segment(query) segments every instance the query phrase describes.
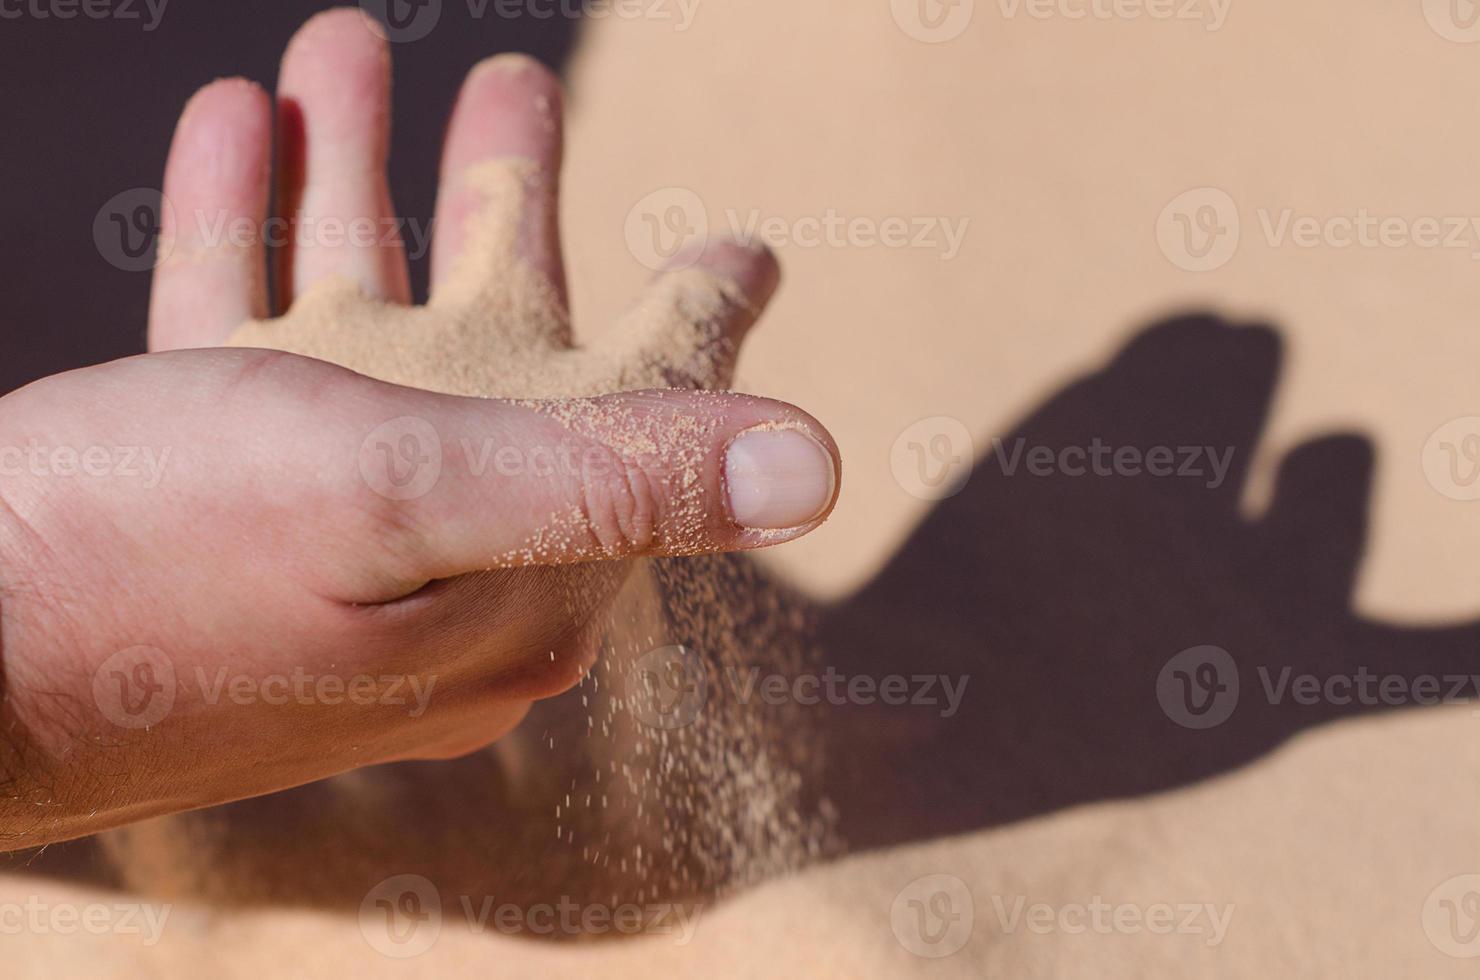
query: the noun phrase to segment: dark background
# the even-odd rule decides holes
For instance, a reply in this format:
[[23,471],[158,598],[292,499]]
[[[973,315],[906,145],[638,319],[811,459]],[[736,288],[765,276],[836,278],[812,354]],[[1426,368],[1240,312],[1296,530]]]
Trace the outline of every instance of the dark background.
[[[150,274],[122,271],[105,260],[93,242],[93,224],[100,208],[116,194],[134,188],[159,188],[174,123],[192,92],[217,77],[243,75],[274,89],[280,56],[293,32],[314,13],[345,3],[238,0],[169,0],[153,31],[144,30],[152,17],[142,0],[90,0],[128,17],[37,17],[33,10],[51,11],[77,0],[14,0],[0,8],[0,75],[5,81],[5,98],[0,100],[0,258],[4,287],[0,303],[0,394],[58,371],[143,352]],[[473,17],[465,0],[442,0],[436,27],[424,38],[392,45],[395,77],[391,179],[398,215],[426,222],[432,214],[441,141],[453,98],[467,69],[489,54],[523,50],[560,69],[572,48],[577,20],[566,16],[498,18],[489,4],[483,17]],[[426,258],[411,263],[416,296],[425,294]]]

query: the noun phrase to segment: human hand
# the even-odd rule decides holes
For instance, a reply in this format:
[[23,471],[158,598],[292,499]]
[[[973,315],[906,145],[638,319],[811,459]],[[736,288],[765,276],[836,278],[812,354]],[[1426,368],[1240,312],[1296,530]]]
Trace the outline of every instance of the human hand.
[[[0,836],[10,848],[43,844],[154,815],[271,792],[375,762],[463,755],[509,732],[534,700],[568,689],[594,656],[594,617],[622,580],[621,557],[745,549],[801,536],[823,521],[837,493],[837,451],[821,425],[791,405],[739,395],[669,389],[544,403],[463,397],[404,387],[295,354],[218,348],[244,321],[268,331],[264,244],[206,239],[199,215],[264,223],[272,108],[260,88],[227,80],[203,89],[183,113],[166,173],[171,259],[156,271],[148,355],[56,376],[0,399],[0,633],[5,701],[0,756],[11,799],[0,801]],[[389,79],[384,47],[355,12],[337,11],[311,20],[286,53],[277,109],[289,148],[279,196],[296,220],[391,216],[385,180]],[[550,75],[521,61],[517,70],[480,69],[469,76],[448,133],[432,283],[459,283],[458,254],[478,231],[480,200],[454,179],[485,160],[521,156],[553,179],[537,182],[504,234],[564,308],[553,196],[561,142],[546,110],[560,95]],[[644,341],[606,348],[613,372],[581,371],[591,390],[614,390],[640,378],[686,387],[723,380],[728,357],[776,285],[775,265],[765,253],[720,245],[679,278],[662,279],[646,304],[669,302],[669,323],[702,308],[691,340],[666,353]],[[282,248],[279,306],[350,281],[384,310],[409,302],[404,252],[398,241]],[[512,330],[517,318],[484,326]]]

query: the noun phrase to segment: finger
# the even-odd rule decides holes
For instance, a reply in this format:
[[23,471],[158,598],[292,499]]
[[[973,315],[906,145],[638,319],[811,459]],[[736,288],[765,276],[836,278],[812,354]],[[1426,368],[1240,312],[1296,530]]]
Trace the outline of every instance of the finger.
[[377,384],[366,396],[347,400],[363,407],[364,417],[354,432],[328,435],[346,449],[324,448],[319,458],[345,459],[344,480],[332,492],[349,496],[309,508],[315,513],[340,515],[346,526],[334,528],[335,554],[360,601],[404,596],[426,582],[478,570],[560,564],[639,555],[681,555],[756,548],[797,538],[821,524],[835,503],[840,469],[834,442],[817,421],[791,405],[750,396],[704,392],[654,391],[550,402],[518,402],[455,398]]
[[219,345],[240,322],[267,315],[266,271],[261,231],[267,208],[272,126],[270,100],[258,85],[243,79],[223,79],[204,87],[187,104],[177,125],[166,166],[162,193],[171,206],[162,213],[162,236],[169,243],[166,260],[154,272],[149,315],[149,348],[159,350]]
[[768,247],[723,241],[707,245],[697,261],[680,260],[677,271],[661,274],[613,332],[595,346],[609,353],[611,362],[628,366],[629,375],[620,379],[622,388],[668,386],[718,389],[729,385],[740,344],[781,283],[780,267]]
[[1365,545],[1374,451],[1368,439],[1354,434],[1325,437],[1296,447],[1281,464],[1271,505],[1261,524],[1258,537],[1266,551],[1259,561],[1275,575],[1288,578],[1290,588],[1287,594],[1306,605],[1312,602],[1331,603],[1342,609],[1350,602]]
[[394,218],[386,171],[390,129],[390,58],[387,43],[372,19],[355,9],[334,9],[313,17],[295,34],[284,55],[278,87],[280,161],[279,214],[287,221],[278,255],[278,306],[285,307],[314,283],[331,276],[347,277],[371,297],[397,302],[410,302],[409,276],[398,222]]
[[[557,195],[563,143],[562,96],[558,77],[533,59],[522,55],[501,55],[482,62],[470,72],[456,101],[443,154],[431,272],[434,303],[474,303],[491,288],[507,288],[509,284],[497,281],[498,260],[516,254],[547,288],[547,300],[565,312],[566,289],[558,228]],[[508,179],[512,162],[525,162],[511,206],[498,207],[504,196],[491,182]]]
[[[415,599],[397,607],[376,606],[372,611],[379,641],[410,658],[420,669],[435,663],[449,690],[485,691],[495,681],[505,699],[536,700],[558,694],[577,684],[596,662],[608,634],[598,613],[619,591],[632,570],[625,562],[589,562],[575,565],[498,569],[448,578],[415,592]],[[485,725],[462,723],[457,730],[483,744],[490,742]],[[475,712],[488,712],[487,698],[477,697],[467,706]],[[562,614],[554,616],[528,616],[530,608],[558,609]],[[524,651],[533,655],[509,659],[509,650]]]
[[[1227,470],[1220,470],[1213,485],[1186,479],[1159,481],[1162,491],[1186,498],[1189,506],[1211,505],[1231,520],[1236,519],[1256,444],[1267,417],[1284,355],[1280,333],[1262,324],[1235,324],[1214,315],[1197,313],[1167,320],[1139,334],[1085,390],[1098,402],[1116,398],[1116,392],[1133,391],[1139,395],[1128,403],[1121,398],[1100,409],[1095,424],[1104,443],[1125,446],[1199,447],[1227,458]],[[1167,405],[1178,405],[1178,411],[1167,411]]]

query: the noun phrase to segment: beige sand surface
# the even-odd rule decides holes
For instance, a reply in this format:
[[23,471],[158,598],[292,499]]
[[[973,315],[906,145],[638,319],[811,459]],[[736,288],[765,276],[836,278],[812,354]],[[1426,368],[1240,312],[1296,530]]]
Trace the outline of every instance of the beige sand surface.
[[[6,936],[26,975],[55,972],[30,950],[94,957],[99,976],[210,966],[241,977],[292,966],[306,975],[404,976],[582,974],[1091,977],[1305,975],[1368,977],[1473,975],[1468,925],[1480,860],[1476,719],[1467,706],[1348,718],[1274,706],[1253,736],[1233,722],[1199,740],[1158,713],[1156,671],[1177,649],[1210,642],[1248,662],[1335,670],[1460,669],[1477,659],[1471,630],[1400,633],[1346,617],[1346,602],[1371,618],[1414,625],[1470,619],[1480,607],[1480,521],[1425,479],[1425,443],[1442,424],[1477,412],[1479,268],[1467,247],[1300,247],[1265,231],[1291,216],[1398,218],[1412,240],[1426,216],[1442,225],[1480,214],[1469,109],[1480,46],[1447,40],[1428,18],[1445,5],[1232,2],[1225,22],[1038,18],[979,0],[966,32],[948,43],[924,44],[901,30],[887,2],[711,1],[682,34],[667,20],[593,22],[574,70],[566,218],[576,316],[603,323],[646,275],[628,219],[640,201],[703,203],[711,227],[727,227],[726,208],[795,220],[833,209],[849,217],[971,218],[959,256],[943,262],[939,249],[782,246],[789,281],[738,368],[741,387],[804,404],[836,433],[850,468],[845,495],[830,525],[768,561],[817,596],[845,597],[879,573],[910,604],[876,609],[866,620],[879,663],[975,663],[966,758],[931,754],[961,728],[894,717],[857,750],[859,768],[882,759],[868,794],[840,794],[861,853],[709,909],[686,947],[663,938],[573,950],[445,928],[430,951],[410,961],[381,957],[364,940],[353,909],[211,916],[185,905],[157,948],[114,937]],[[1242,504],[1250,516],[1267,505],[1280,459],[1308,438],[1339,430],[1361,434],[1375,451],[1366,549],[1353,580],[1338,567],[1357,547],[1344,523],[1369,478],[1360,444],[1342,443],[1292,483],[1307,499],[1291,511],[1315,539],[1261,551],[1184,487],[1159,496],[1078,483],[1050,494],[977,477],[937,514],[894,479],[890,449],[914,421],[942,415],[961,421],[987,456],[990,436],[1018,430],[1069,439],[1163,432],[1237,447],[1260,435]],[[1207,932],[1092,931],[1008,929],[997,912],[1018,900],[1059,910],[1102,900],[1144,918],[1155,904],[1231,907],[1227,935],[1214,947]],[[911,954],[910,912],[891,920],[897,896],[921,875],[953,874],[970,890],[973,927],[966,947],[937,961]],[[1239,247],[1223,267],[1196,274],[1164,209],[1188,189],[1223,191],[1240,217]],[[916,541],[959,548],[990,618],[965,611],[936,578],[910,592]],[[1271,325],[1284,347],[1182,321],[1112,361],[1148,325],[1192,308]],[[992,690],[1030,691],[1034,675],[1058,682],[1016,714]],[[920,826],[868,827],[873,812],[919,814]],[[0,892],[10,902],[48,886],[12,876]],[[1063,401],[1062,386],[1109,363],[1110,369]]]
[[[369,948],[352,917],[284,910],[211,916],[187,907],[173,910],[160,945],[85,935],[12,937],[23,980],[55,976],[54,963],[86,968],[89,976],[192,975],[208,962],[214,976],[251,979],[268,970],[311,976],[410,977],[485,976],[755,976],[1088,978],[1310,976],[1443,978],[1473,976],[1473,961],[1442,956],[1428,940],[1422,912],[1432,889],[1457,867],[1476,867],[1472,811],[1434,790],[1480,763],[1474,740],[1455,738],[1475,721],[1464,708],[1379,725],[1343,726],[1304,739],[1259,767],[1174,796],[1076,810],[1020,826],[860,857],[755,890],[716,910],[701,911],[691,941],[681,945],[678,935],[575,949],[468,932],[445,924],[426,953],[407,959],[389,959]],[[898,890],[922,876],[945,873],[971,882],[974,909],[969,940],[956,954],[939,960],[916,957],[897,941],[890,914]],[[1208,913],[1201,913],[1187,933],[1044,933],[1003,923],[1019,900],[1060,911],[1098,898],[1113,907],[1144,910],[1209,903],[1220,908],[1229,928],[1216,946]],[[18,902],[33,894],[42,903],[115,902],[117,896],[12,881],[2,897]],[[1423,827],[1424,846],[1413,846],[1414,827]]]
[[[976,0],[970,28],[950,43],[922,44],[901,32],[887,3],[708,3],[683,34],[666,21],[603,21],[588,31],[573,73],[567,209],[576,315],[611,310],[647,272],[626,251],[627,212],[652,191],[679,187],[699,195],[713,229],[729,229],[728,209],[794,221],[834,210],[844,217],[971,219],[959,257],[942,262],[939,248],[782,247],[788,281],[740,367],[740,383],[806,404],[844,438],[852,481],[829,527],[776,557],[787,572],[833,596],[864,582],[926,509],[889,478],[890,445],[920,416],[955,416],[977,437],[978,451],[1076,373],[1091,369],[1155,319],[1194,307],[1275,325],[1287,343],[1287,362],[1260,455],[1251,507],[1277,459],[1306,437],[1340,428],[1366,432],[1378,449],[1371,547],[1355,596],[1358,609],[1405,620],[1468,617],[1479,607],[1473,558],[1480,535],[1465,506],[1432,492],[1417,461],[1431,432],[1452,418],[1476,414],[1474,309],[1480,296],[1475,230],[1464,248],[1306,248],[1268,245],[1259,212],[1276,228],[1286,207],[1298,215],[1469,218],[1480,214],[1464,95],[1473,86],[1477,46],[1445,41],[1415,2],[1358,5],[1234,0],[1221,31],[1204,21],[1038,19],[1001,13],[1010,0]],[[1243,227],[1236,255],[1222,268],[1202,274],[1180,270],[1158,248],[1158,216],[1177,195],[1202,186],[1223,189],[1236,203]]]

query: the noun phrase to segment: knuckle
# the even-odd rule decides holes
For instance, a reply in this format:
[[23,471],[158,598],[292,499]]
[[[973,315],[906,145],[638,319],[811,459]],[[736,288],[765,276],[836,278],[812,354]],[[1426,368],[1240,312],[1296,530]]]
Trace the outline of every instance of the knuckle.
[[279,350],[253,350],[244,352],[231,351],[230,369],[219,378],[215,403],[223,414],[231,418],[269,419],[276,423],[289,424],[311,416],[320,416],[345,399],[347,387],[355,377],[352,373],[325,362]]
[[586,456],[581,475],[581,511],[589,532],[606,555],[613,557],[647,552],[652,549],[657,538],[659,496],[655,480],[645,468],[608,448]]
[[371,563],[395,579],[420,580],[422,571],[429,565],[429,529],[425,527],[416,510],[410,503],[373,494],[359,494],[364,503],[360,535],[371,545],[379,560]]

